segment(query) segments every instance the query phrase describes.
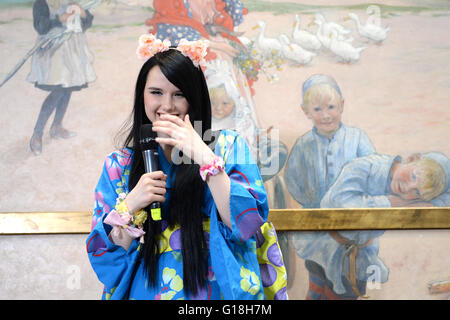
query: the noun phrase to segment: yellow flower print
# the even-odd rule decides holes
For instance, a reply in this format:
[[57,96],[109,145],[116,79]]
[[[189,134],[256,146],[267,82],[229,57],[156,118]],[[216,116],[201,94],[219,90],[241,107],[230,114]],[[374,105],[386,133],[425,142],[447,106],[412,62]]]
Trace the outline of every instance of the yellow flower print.
[[[239,147],[241,147],[243,142],[243,141],[241,136],[237,136],[235,139],[236,142]],[[230,143],[233,143],[233,141],[230,141]]]
[[226,135],[226,139],[228,144],[233,144],[236,138],[235,136],[231,135]]
[[259,186],[263,186],[263,181],[264,180],[259,179],[255,180],[255,185],[261,187]]
[[163,288],[161,289],[160,298],[162,300],[170,300],[179,292],[183,289],[183,281],[180,276],[176,275],[176,270],[171,268],[165,267],[163,270],[162,281],[163,279]]
[[113,287],[110,291],[109,293],[106,293],[105,298],[106,300],[110,300],[112,295],[114,292],[116,288],[117,287]]
[[224,135],[221,134],[218,139],[217,144],[218,150],[219,148],[219,153],[222,157],[222,158],[224,157],[225,147],[225,139]]
[[225,135],[222,134],[220,135],[219,136],[217,143],[220,147],[224,147],[225,145]]
[[245,292],[249,292],[251,295],[255,295],[259,292],[260,288],[260,280],[258,276],[253,272],[249,270],[242,266],[240,271],[241,281],[240,280],[241,289],[245,291]]

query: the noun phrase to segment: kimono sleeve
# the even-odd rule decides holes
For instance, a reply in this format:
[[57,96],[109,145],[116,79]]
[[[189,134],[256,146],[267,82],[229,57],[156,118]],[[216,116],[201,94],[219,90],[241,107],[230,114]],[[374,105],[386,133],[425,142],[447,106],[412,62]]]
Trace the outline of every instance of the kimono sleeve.
[[124,155],[123,153],[113,153],[106,158],[100,178],[95,190],[95,204],[93,213],[92,230],[86,241],[86,248],[89,260],[99,280],[105,285],[105,289],[103,298],[112,299],[122,299],[128,290],[129,285],[132,277],[134,263],[138,255],[137,247],[139,242],[135,240],[127,251],[121,246],[115,244],[107,237],[112,228],[103,222],[107,215],[114,207],[118,193],[122,192],[123,182],[122,175],[125,169],[120,163]]
[[264,291],[257,257],[256,238],[255,234],[261,229],[261,225],[267,220],[268,208],[266,195],[258,168],[244,140],[234,132],[227,130],[220,133],[216,146],[215,153],[224,159],[226,172],[230,178],[230,201],[231,229],[221,222],[214,201],[210,201],[211,206],[209,212],[211,216],[210,225],[210,250],[212,267],[225,300],[260,300],[264,298]]
[[223,158],[225,162],[225,170],[230,179],[230,208],[231,222],[232,226],[231,230],[220,222],[221,230],[227,240],[238,241],[246,241],[256,233],[267,219],[269,211],[266,192],[264,188],[263,181],[256,163],[244,139],[232,131],[227,130],[221,133],[216,146],[215,153]]

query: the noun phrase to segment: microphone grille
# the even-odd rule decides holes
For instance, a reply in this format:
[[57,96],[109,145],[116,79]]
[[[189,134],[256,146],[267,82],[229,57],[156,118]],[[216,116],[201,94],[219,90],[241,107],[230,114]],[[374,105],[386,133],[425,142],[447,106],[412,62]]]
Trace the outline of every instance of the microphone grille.
[[142,150],[157,149],[157,143],[155,139],[157,135],[155,134],[157,133],[152,130],[152,124],[145,124],[141,126],[140,131],[140,138],[139,142],[141,149]]

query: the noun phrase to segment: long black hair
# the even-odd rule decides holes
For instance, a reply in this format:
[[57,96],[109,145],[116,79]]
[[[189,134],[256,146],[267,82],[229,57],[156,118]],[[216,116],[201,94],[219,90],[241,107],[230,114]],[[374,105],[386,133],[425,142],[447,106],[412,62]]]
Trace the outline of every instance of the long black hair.
[[[129,192],[135,187],[141,176],[145,172],[142,154],[139,144],[140,126],[151,122],[145,114],[144,98],[144,91],[149,71],[155,66],[159,66],[165,77],[183,93],[189,104],[188,114],[193,126],[195,121],[201,121],[202,127],[201,137],[211,129],[211,103],[205,78],[201,69],[194,66],[191,60],[175,49],[170,49],[156,54],[145,62],[141,69],[136,82],[132,123],[129,133],[124,143],[124,147],[130,148],[134,151],[129,179]],[[203,230],[203,215],[201,209],[204,196],[205,184],[200,177],[198,165],[183,162],[177,166],[176,177],[173,191],[171,196],[167,220],[170,225],[180,224],[181,234],[183,266],[184,291],[194,294],[206,286],[207,264],[206,245]],[[151,219],[149,209],[145,208],[148,214],[147,222],[144,226],[145,235],[139,258],[144,264],[144,268],[150,285],[157,285],[157,269],[159,254],[156,236],[161,232],[161,222]]]

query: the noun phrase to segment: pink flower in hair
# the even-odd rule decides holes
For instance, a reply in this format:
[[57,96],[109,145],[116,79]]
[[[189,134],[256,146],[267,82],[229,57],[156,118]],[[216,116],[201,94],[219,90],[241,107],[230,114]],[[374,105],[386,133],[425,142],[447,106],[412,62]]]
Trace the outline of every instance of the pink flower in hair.
[[138,43],[139,41],[139,46],[151,45],[156,41],[156,37],[152,34],[142,34],[139,38]]
[[189,41],[185,39],[181,39],[177,48],[178,50],[191,59],[195,66],[205,66],[206,60],[205,62],[205,57],[207,54],[207,50],[208,42],[200,40],[194,41]]
[[159,52],[167,51],[170,47],[171,43],[170,40],[164,39],[166,40],[161,41],[161,40],[156,41],[154,45],[153,44],[153,49],[155,54]]
[[148,59],[153,56],[153,55],[149,47],[147,46],[138,46],[137,50],[136,51],[137,56],[141,59],[144,60]]
[[[205,40],[189,41],[185,39],[181,39],[177,48],[176,49],[186,56],[190,58],[193,63],[196,67],[204,67],[206,64],[205,57],[207,54],[208,41]],[[165,51],[169,49],[172,43],[168,40],[161,41],[161,40],[156,38],[153,34],[144,34],[139,37],[139,44],[136,53],[138,57],[145,60],[150,58],[157,53]]]
[[139,44],[136,53],[139,58],[144,59],[149,59],[158,52],[162,52],[168,50],[171,44],[169,40],[162,41],[158,39],[152,34],[144,34],[139,37]]

